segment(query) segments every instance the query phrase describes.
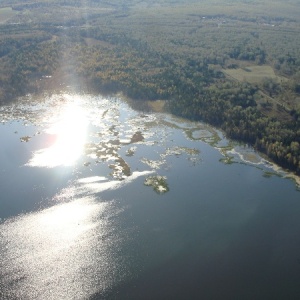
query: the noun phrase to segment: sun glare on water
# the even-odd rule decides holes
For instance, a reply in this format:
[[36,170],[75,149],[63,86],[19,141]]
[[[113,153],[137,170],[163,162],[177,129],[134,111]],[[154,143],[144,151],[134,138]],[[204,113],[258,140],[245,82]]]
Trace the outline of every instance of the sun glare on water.
[[42,167],[50,167],[50,168],[62,165],[67,166],[73,165],[82,153],[87,134],[88,120],[83,109],[78,105],[73,103],[68,105],[63,109],[58,121],[51,126],[47,132],[47,133],[56,137],[55,143],[50,147],[36,151],[28,164],[29,166]]

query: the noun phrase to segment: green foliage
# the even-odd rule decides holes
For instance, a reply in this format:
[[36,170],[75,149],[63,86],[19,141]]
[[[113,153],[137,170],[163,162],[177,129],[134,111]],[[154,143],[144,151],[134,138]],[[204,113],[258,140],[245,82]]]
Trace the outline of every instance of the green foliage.
[[[220,0],[170,0],[138,1],[118,0],[107,1],[35,0],[29,1],[3,0],[0,6],[13,8],[2,10],[4,23],[0,25],[0,102],[4,103],[20,95],[48,88],[61,88],[65,85],[109,93],[122,91],[128,97],[141,101],[163,99],[168,100],[166,107],[169,111],[182,116],[211,123],[220,127],[231,137],[250,143],[265,153],[272,159],[283,166],[300,173],[300,152],[299,148],[300,124],[299,98],[300,88],[299,82],[300,62],[299,54],[300,44],[300,14],[298,1]],[[230,77],[228,70],[234,68],[235,76]],[[51,74],[53,79],[43,80]],[[265,76],[262,71],[269,70]]]

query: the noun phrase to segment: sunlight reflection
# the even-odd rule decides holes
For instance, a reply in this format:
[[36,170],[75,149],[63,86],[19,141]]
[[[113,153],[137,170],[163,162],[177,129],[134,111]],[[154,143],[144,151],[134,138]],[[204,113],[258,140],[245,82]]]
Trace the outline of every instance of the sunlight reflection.
[[62,112],[59,119],[47,132],[48,133],[56,136],[56,140],[54,144],[48,148],[42,149],[35,152],[32,159],[28,163],[29,166],[46,167],[53,167],[61,165],[69,166],[74,164],[81,154],[82,154],[83,148],[86,138],[88,124],[88,120],[83,109],[76,103],[68,104]]
[[9,270],[5,274],[6,285],[11,287],[16,293],[14,299],[85,299],[87,296],[111,286],[116,276],[115,272],[122,264],[114,254],[119,245],[119,236],[110,220],[116,213],[113,203],[100,203],[92,197],[83,197],[71,202],[59,205],[34,213],[21,216],[1,225],[0,226],[0,235],[4,236],[10,247],[0,243],[0,251],[7,259],[0,261],[0,277],[4,270]]

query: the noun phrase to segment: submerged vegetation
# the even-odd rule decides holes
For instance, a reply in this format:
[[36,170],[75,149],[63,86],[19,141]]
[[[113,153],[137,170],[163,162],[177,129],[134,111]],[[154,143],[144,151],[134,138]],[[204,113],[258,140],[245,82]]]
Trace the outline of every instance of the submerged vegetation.
[[[300,174],[300,10],[298,0],[284,1],[242,1],[224,0],[200,1],[171,0],[143,1],[73,1],[69,0],[31,1],[2,0],[0,11],[0,103],[5,103],[27,93],[68,89],[107,93],[121,92],[129,98],[136,100],[136,105],[144,109],[148,100],[167,100],[161,108],[178,115],[196,120],[202,120],[223,129],[229,137],[249,143],[280,165]],[[140,131],[134,138],[139,141],[144,138]]]

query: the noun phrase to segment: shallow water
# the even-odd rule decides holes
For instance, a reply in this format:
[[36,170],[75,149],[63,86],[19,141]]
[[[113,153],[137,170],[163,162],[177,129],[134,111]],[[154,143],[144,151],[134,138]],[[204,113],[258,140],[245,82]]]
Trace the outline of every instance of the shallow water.
[[286,172],[274,168],[250,148],[225,139],[219,131],[204,124],[178,119],[166,114],[146,114],[134,111],[121,99],[66,94],[33,98],[29,96],[16,105],[2,108],[0,131],[1,142],[0,157],[1,192],[0,203],[0,299],[298,299],[300,295],[299,279],[300,273],[300,195],[294,182],[284,178]]

